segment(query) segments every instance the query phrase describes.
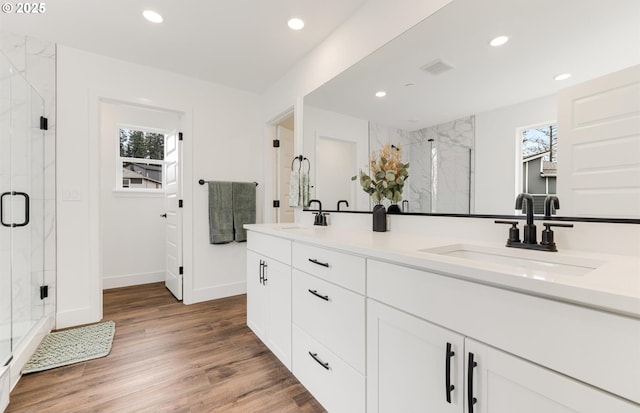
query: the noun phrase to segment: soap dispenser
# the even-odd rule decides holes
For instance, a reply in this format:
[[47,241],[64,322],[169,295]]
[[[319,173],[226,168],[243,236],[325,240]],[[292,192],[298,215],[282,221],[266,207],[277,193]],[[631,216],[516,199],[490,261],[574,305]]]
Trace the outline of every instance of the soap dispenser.
[[376,204],[373,209],[373,232],[387,232],[387,220],[385,207],[380,204]]

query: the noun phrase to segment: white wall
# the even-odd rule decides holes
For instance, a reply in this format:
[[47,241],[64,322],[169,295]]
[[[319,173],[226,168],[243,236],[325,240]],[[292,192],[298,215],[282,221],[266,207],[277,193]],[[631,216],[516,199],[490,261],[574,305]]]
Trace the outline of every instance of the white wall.
[[[318,138],[322,137],[342,140],[348,142],[352,142],[355,146],[355,160],[351,163],[361,169],[366,168],[369,156],[368,121],[324,110],[306,105],[304,109],[304,120],[303,124],[304,134],[304,146],[302,152],[310,160],[312,173],[311,177],[312,185],[318,187],[311,191],[313,198],[319,198],[324,204],[323,209],[336,209],[336,197],[321,192],[324,185],[318,181],[322,172],[318,166],[317,158]],[[350,186],[354,188],[352,192],[354,196],[347,197],[350,203],[350,209],[355,210],[369,209],[369,202],[368,195],[361,190],[358,181],[353,181]],[[351,172],[351,177],[357,173],[357,169]]]
[[100,194],[100,233],[103,288],[111,288],[155,282],[164,280],[165,254],[165,220],[159,216],[166,211],[162,193],[129,192],[116,189],[116,168],[121,166],[116,164],[116,158],[119,145],[119,124],[167,130],[180,130],[181,113],[162,111],[115,102],[100,102],[100,157],[101,161]]
[[[185,281],[184,302],[188,303],[245,292],[245,245],[235,243],[222,246],[208,244],[207,188],[196,183],[199,178],[208,179],[262,182],[262,161],[263,125],[260,121],[260,98],[253,94],[144,66],[121,61],[58,45],[58,99],[57,186],[58,254],[58,295],[57,328],[98,321],[102,315],[99,245],[100,187],[99,100],[103,98],[183,112],[184,151],[184,255]],[[263,204],[262,189],[259,185],[258,202]],[[261,208],[257,217],[261,221]]]
[[[542,123],[557,120],[557,97],[553,95],[482,113],[476,114],[475,125],[475,214],[513,214],[516,194],[516,185],[521,182],[519,164],[516,160],[516,153],[518,140],[517,129]],[[562,163],[561,154],[558,161]]]

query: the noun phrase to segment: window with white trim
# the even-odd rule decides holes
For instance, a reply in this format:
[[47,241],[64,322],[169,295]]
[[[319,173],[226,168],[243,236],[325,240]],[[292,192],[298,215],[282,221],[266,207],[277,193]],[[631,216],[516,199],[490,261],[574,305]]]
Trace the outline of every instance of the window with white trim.
[[557,150],[557,146],[558,132],[556,123],[550,123],[520,130],[522,142],[520,158],[522,161],[522,181],[521,192],[531,194],[534,200],[534,214],[542,214],[544,210],[544,200],[548,194],[556,194],[557,180],[557,163],[558,159]]
[[162,192],[164,184],[163,168],[164,164],[164,155],[165,133],[161,131],[147,130],[135,127],[118,126],[119,147],[116,165],[116,188],[126,190]]

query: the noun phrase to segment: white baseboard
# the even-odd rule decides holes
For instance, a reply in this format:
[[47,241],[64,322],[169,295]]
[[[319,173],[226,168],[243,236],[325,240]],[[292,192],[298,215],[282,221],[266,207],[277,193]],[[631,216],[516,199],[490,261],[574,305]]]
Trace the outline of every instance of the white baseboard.
[[196,290],[193,291],[193,302],[185,302],[185,304],[192,304],[205,301],[238,295],[246,293],[246,282],[242,281],[242,282],[233,283],[215,286]]
[[164,281],[164,271],[158,271],[154,272],[133,274],[128,274],[124,275],[103,277],[102,281],[103,289],[109,289],[152,283]]
[[36,324],[21,341],[18,348],[13,353],[13,359],[9,365],[10,379],[10,386],[12,390],[17,383],[21,376],[21,369],[27,362],[35,351],[45,335],[49,333],[54,328],[54,319],[50,316],[45,316],[39,320]]

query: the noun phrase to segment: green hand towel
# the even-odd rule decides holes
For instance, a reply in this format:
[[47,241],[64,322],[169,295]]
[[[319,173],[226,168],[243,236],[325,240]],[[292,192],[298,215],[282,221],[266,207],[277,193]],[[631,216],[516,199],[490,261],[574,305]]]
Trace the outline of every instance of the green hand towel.
[[233,222],[235,237],[235,241],[239,242],[243,242],[247,240],[246,230],[243,228],[244,224],[254,224],[256,221],[256,185],[252,182],[232,182],[233,202]]
[[227,182],[213,181],[208,183],[209,199],[209,222],[210,244],[219,244],[231,242],[234,238],[233,225],[233,213],[232,182]]

